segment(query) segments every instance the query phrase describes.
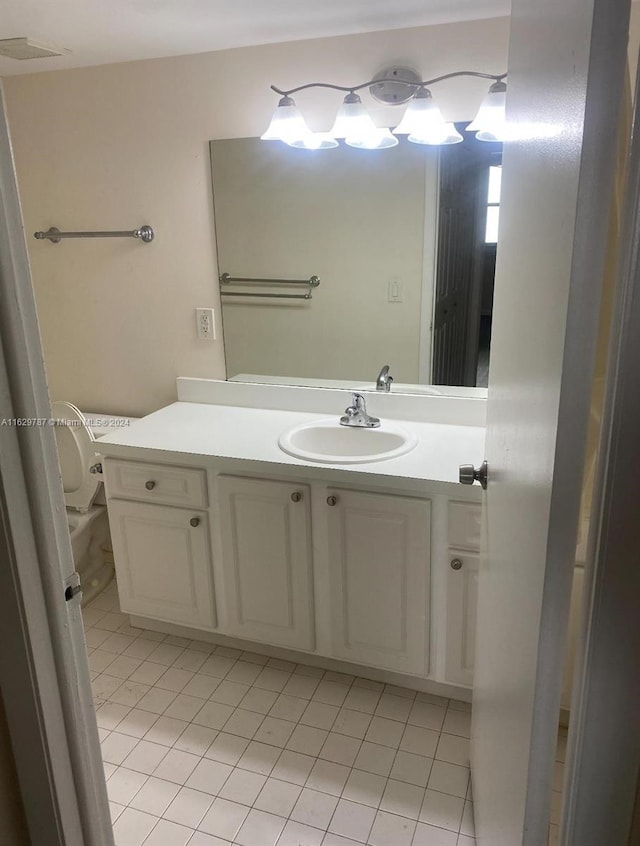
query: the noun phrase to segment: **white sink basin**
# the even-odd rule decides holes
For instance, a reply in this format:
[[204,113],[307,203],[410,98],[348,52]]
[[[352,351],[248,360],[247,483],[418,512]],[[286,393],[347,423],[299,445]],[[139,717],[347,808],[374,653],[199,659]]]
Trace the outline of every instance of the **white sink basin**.
[[333,464],[345,464],[374,462],[395,458],[412,450],[417,445],[417,436],[392,423],[383,422],[380,428],[375,429],[341,426],[336,417],[312,423],[300,425],[282,434],[278,441],[279,447],[286,453],[303,460]]

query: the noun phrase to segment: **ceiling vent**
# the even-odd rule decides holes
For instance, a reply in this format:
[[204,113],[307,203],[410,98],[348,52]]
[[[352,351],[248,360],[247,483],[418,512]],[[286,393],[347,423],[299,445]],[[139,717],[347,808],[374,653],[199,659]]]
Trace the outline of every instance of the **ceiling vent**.
[[37,59],[63,55],[71,51],[62,48],[60,49],[44,45],[26,37],[17,37],[19,38],[0,39],[0,55],[19,60]]

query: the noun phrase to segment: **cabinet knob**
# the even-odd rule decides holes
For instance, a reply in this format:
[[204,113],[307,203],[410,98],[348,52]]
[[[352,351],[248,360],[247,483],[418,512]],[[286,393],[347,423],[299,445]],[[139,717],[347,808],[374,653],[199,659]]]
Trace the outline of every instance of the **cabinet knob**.
[[336,505],[338,501],[338,497],[334,495],[329,495],[331,496],[328,496],[326,501],[329,506],[334,506]]
[[303,495],[300,491],[296,491],[291,494],[291,500],[295,503],[299,502],[303,499]]
[[200,525],[200,518],[198,517],[192,517],[190,520],[190,524],[192,527],[196,527]]
[[156,481],[150,480],[145,483],[145,488],[150,491],[154,489],[156,485]]
[[459,570],[463,567],[463,563],[461,559],[459,558],[455,558],[451,560],[450,565],[453,570]]

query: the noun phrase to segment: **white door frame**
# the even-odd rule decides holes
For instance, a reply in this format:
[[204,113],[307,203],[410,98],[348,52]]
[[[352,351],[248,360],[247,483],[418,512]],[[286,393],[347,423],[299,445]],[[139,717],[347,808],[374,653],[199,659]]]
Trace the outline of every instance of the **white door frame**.
[[638,123],[640,86],[636,83],[634,124],[619,259],[616,302],[613,315],[603,423],[601,429],[599,464],[593,502],[587,564],[581,658],[574,685],[563,814],[560,843],[587,846],[629,844],[640,769],[640,674],[637,662],[640,655],[640,577],[639,556],[640,402],[637,373],[640,360],[640,133]]
[[0,85],[0,422],[0,491],[0,631],[0,683],[31,843],[77,846],[111,846],[113,842],[79,603],[64,601],[65,579],[74,569],[54,433],[50,425],[11,426],[11,420],[47,420],[51,415],[25,238],[2,90]]

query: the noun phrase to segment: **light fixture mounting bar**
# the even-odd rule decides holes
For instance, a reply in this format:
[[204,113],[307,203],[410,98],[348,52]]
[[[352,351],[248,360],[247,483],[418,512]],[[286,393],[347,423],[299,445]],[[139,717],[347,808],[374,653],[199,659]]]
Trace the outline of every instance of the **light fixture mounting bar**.
[[508,73],[496,74],[490,74],[473,71],[456,71],[433,78],[414,83],[401,80],[397,77],[389,78],[375,78],[354,86],[343,86],[335,84],[320,82],[312,82],[291,89],[283,90],[274,85],[270,86],[273,91],[282,96],[290,96],[300,91],[312,88],[326,88],[350,93],[366,88],[374,84],[402,82],[417,89],[431,85],[448,79],[460,77],[473,77],[493,80],[497,83],[507,77]]

